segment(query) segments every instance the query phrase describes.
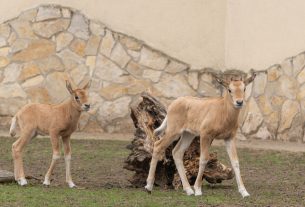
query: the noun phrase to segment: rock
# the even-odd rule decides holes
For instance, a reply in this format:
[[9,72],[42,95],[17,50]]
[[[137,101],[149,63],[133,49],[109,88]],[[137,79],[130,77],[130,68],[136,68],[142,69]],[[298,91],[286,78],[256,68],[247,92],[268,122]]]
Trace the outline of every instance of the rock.
[[168,63],[168,59],[164,57],[161,53],[152,50],[147,47],[143,47],[141,51],[141,56],[139,62],[139,64],[143,65],[147,67],[149,67],[156,70],[163,70],[167,64]]
[[0,37],[0,47],[3,47],[7,45],[6,39],[2,37]]
[[138,62],[140,58],[140,53],[141,52],[137,51],[130,50],[128,48],[127,52],[131,57],[133,60],[134,61]]
[[250,98],[252,94],[253,82],[252,82],[246,86],[245,96],[245,100],[249,100],[249,98]]
[[74,69],[70,72],[70,75],[73,81],[76,85],[78,85],[84,80],[87,75],[88,77],[88,68],[84,65],[80,65]]
[[30,24],[29,21],[22,20],[16,19],[14,20],[9,22],[9,23],[13,29],[18,35],[18,38],[32,39],[36,39],[37,38],[34,33]]
[[188,76],[188,82],[194,90],[197,90],[198,88],[199,83],[198,78],[198,73],[196,72],[189,72],[187,78]]
[[6,66],[10,63],[9,59],[6,57],[0,57],[0,68],[2,68]]
[[27,48],[30,42],[30,40],[26,39],[17,39],[12,45],[10,51],[11,53],[15,53],[25,49]]
[[40,103],[47,104],[51,102],[51,98],[48,93],[48,91],[44,88],[36,87],[33,87],[25,89],[25,91],[27,94],[29,98],[30,102],[35,103]]
[[273,112],[275,110],[273,110],[271,105],[268,99],[265,95],[262,95],[257,98],[257,103],[261,111],[264,116],[267,116]]
[[267,68],[267,75],[268,81],[275,81],[282,75],[282,71],[280,65],[275,65],[271,66],[268,70]]
[[38,86],[42,84],[44,80],[43,76],[41,75],[34,77],[27,80],[22,84],[22,87],[25,88],[36,86]]
[[123,47],[120,43],[117,43],[114,47],[111,53],[110,58],[112,60],[118,64],[121,68],[124,68],[127,64],[131,58],[130,57],[127,53]]
[[46,38],[50,38],[52,36],[57,33],[65,30],[68,28],[70,21],[71,20],[65,19],[57,19],[57,20],[38,22],[33,24],[33,31],[38,35]]
[[94,21],[91,20],[90,23],[89,27],[92,34],[96,36],[104,36],[105,34],[105,32],[106,26],[98,22]]
[[142,47],[143,43],[135,39],[135,38],[124,35],[120,35],[119,40],[122,45],[128,49],[134,51],[140,51]]
[[19,64],[13,63],[9,65],[5,68],[4,73],[4,78],[2,82],[3,83],[12,83],[16,82],[18,78],[21,71],[21,66]]
[[137,78],[141,78],[143,73],[144,69],[147,69],[143,66],[141,66],[137,63],[133,61],[130,61],[126,67],[126,70],[132,75]]
[[52,103],[58,103],[64,100],[69,97],[70,94],[66,88],[66,84],[65,80],[68,80],[67,74],[62,72],[54,72],[50,74],[49,74],[46,79],[46,88],[51,98]]
[[9,55],[10,49],[10,47],[4,47],[0,48],[0,56],[1,56],[5,57]]
[[5,23],[1,23],[3,24],[0,24],[0,36],[5,39],[9,38],[11,30],[9,25]]
[[4,170],[0,170],[0,183],[14,182],[15,181],[14,177],[14,173],[13,173],[9,171]]
[[279,89],[282,91],[282,95],[289,99],[295,99],[297,94],[298,89],[298,85],[297,81],[293,78],[289,77],[283,74],[279,80],[281,84],[281,88]]
[[23,67],[19,76],[18,79],[19,82],[23,82],[28,79],[32,78],[41,74],[40,70],[38,65],[31,62],[30,63],[26,63]]
[[281,64],[282,71],[288,76],[293,76],[293,69],[292,58],[288,58],[284,60]]
[[300,71],[304,68],[305,64],[305,53],[300,53],[300,54],[294,57],[292,61],[293,67],[293,75],[296,76],[298,75]]
[[82,113],[78,122],[77,127],[78,131],[80,131],[84,129],[89,121],[90,117],[90,114],[88,113]]
[[283,105],[282,108],[281,114],[281,118],[279,128],[279,130],[278,130],[280,133],[291,127],[292,122],[297,113],[301,112],[300,111],[300,107],[297,101],[286,100]]
[[40,8],[39,6],[38,12],[36,17],[36,21],[42,21],[56,18],[60,18],[61,17],[61,13],[59,8],[51,6],[41,6]]
[[132,120],[131,121],[130,117],[124,117],[126,118],[121,118],[116,121],[111,122],[111,123],[105,125],[103,124],[100,125],[104,125],[106,133],[117,133],[123,131],[127,134],[133,132],[133,128],[132,130],[133,125]]
[[188,69],[189,67],[189,66],[185,64],[174,60],[170,60],[169,64],[166,66],[165,71],[171,73],[175,74]]
[[37,15],[37,10],[35,7],[34,9],[30,9],[22,12],[19,16],[18,19],[20,19],[25,20],[30,22],[34,22]]
[[297,95],[297,100],[301,100],[305,98],[305,85],[302,85],[299,90],[299,91]]
[[252,98],[250,98],[250,100],[247,105],[248,105],[248,113],[242,127],[242,132],[247,135],[249,135],[255,133],[261,125],[264,119],[254,99]]
[[207,72],[203,72],[205,73],[200,74],[200,81],[203,81],[210,84],[213,84],[214,79],[211,73]]
[[0,98],[0,113],[2,117],[6,116],[10,116],[11,117],[15,115],[20,109],[20,108],[24,106],[27,102],[25,99],[21,99],[20,97],[18,98],[8,97],[2,100]]
[[121,118],[127,116],[129,112],[129,105],[131,101],[131,98],[129,97],[122,97],[112,101],[105,101],[100,107],[98,111],[97,118],[99,122],[104,123],[108,123],[118,118]]
[[97,52],[100,44],[101,38],[100,36],[92,35],[89,39],[85,49],[85,54],[88,55],[97,55]]
[[71,12],[69,8],[61,8],[61,11],[63,18],[71,18]]
[[236,139],[242,141],[246,141],[247,139],[241,132],[239,128],[238,129],[236,135]]
[[263,127],[260,127],[256,134],[252,136],[255,138],[262,139],[262,140],[273,139],[274,137],[268,130],[266,126],[261,126]]
[[205,96],[210,97],[219,96],[221,95],[220,91],[213,83],[213,79],[210,73],[205,73],[201,75],[199,85],[198,92],[201,96]]
[[73,39],[73,35],[67,32],[63,32],[58,35],[57,34],[56,41],[56,50],[57,52],[62,50],[64,48],[70,44]]
[[160,78],[162,71],[159,71],[147,69],[145,70],[144,70],[143,74],[143,78],[149,79],[154,82],[158,82]]
[[47,58],[42,59],[35,62],[35,66],[36,64],[44,74],[48,74],[49,72],[58,71],[64,71],[65,69],[65,68],[61,61],[59,57],[55,55],[53,55]]
[[254,81],[253,90],[253,96],[256,97],[260,96],[260,95],[264,94],[267,81],[267,75],[264,73],[258,73]]
[[76,38],[78,39],[74,39],[71,44],[70,47],[71,51],[72,51],[78,55],[82,57],[86,55],[85,54],[86,42],[84,40],[80,39]]
[[90,102],[91,106],[90,113],[92,114],[96,114],[100,107],[105,101],[97,92],[89,92]]
[[61,59],[62,60],[66,70],[69,70],[76,67],[80,64],[84,64],[85,60],[80,56],[75,53],[74,53],[68,49],[65,49],[58,53],[58,55]]
[[73,34],[77,37],[82,39],[87,40],[89,39],[89,23],[87,19],[82,15],[78,13],[74,13],[72,17],[71,23],[69,28],[68,31]]
[[49,57],[51,55],[55,53],[55,46],[51,41],[44,39],[40,39],[38,40],[34,40],[30,43],[29,44],[27,48],[21,51],[16,53],[12,56],[12,60],[14,61],[18,61],[25,62],[38,59]]
[[0,98],[6,98],[4,99],[11,98],[26,98],[26,94],[20,86],[16,83],[11,83],[13,84],[0,85]]
[[195,96],[196,94],[196,92],[189,86],[187,82],[186,77],[180,74],[174,75],[168,75],[164,74],[159,82],[160,83],[155,84],[155,87],[163,97],[170,98],[176,98],[182,96]]
[[95,69],[96,63],[96,56],[87,56],[86,61],[85,65],[86,63],[86,65],[89,69],[89,74],[91,78],[93,74]]
[[303,68],[302,71],[298,74],[297,79],[300,84],[303,84],[305,81],[305,71]]
[[94,75],[102,80],[114,82],[117,82],[119,77],[124,74],[123,70],[122,70],[115,64],[112,61],[105,57],[101,55],[100,54],[97,58],[96,67]]
[[99,52],[107,57],[110,57],[111,52],[113,47],[114,47],[115,43],[115,40],[113,36],[111,31],[110,30],[106,30],[106,33],[102,40],[100,47],[100,48]]
[[151,83],[150,85],[149,81],[145,80],[129,79],[131,80],[125,82],[125,83],[113,84],[109,84],[109,85],[104,87],[99,90],[99,94],[104,98],[107,100],[111,100],[127,95],[136,95],[140,94],[145,91],[151,87]]
[[286,99],[280,96],[272,96],[271,98],[270,96],[270,101],[272,108],[276,110],[280,110],[282,106],[283,102],[284,103],[285,100]]
[[304,135],[303,127],[303,123],[302,118],[300,113],[298,113],[293,119],[290,128],[282,132],[277,134],[277,139],[279,140],[288,141],[301,142],[303,139],[303,133]]
[[278,112],[276,111],[275,111],[270,114],[266,116],[264,116],[264,121],[267,127],[268,131],[272,134],[276,134],[277,132],[278,127],[279,123],[279,119],[280,117]]
[[11,34],[7,40],[8,44],[11,45],[16,41],[17,37],[16,33],[13,31],[12,30]]

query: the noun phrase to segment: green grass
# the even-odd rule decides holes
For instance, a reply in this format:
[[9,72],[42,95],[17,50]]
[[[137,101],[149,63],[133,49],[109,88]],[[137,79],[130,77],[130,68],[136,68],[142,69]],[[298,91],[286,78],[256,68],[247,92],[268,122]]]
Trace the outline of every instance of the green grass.
[[[69,206],[181,206],[305,206],[305,153],[295,153],[242,149],[238,149],[242,175],[247,189],[252,196],[243,200],[238,192],[235,180],[226,181],[219,185],[211,186],[205,183],[203,187],[204,195],[199,197],[187,196],[181,190],[164,190],[156,187],[150,196],[141,189],[131,188],[128,179],[133,173],[122,169],[124,159],[130,152],[124,147],[129,143],[120,141],[76,140],[72,140],[73,153],[72,158],[72,170],[75,183],[86,189],[69,189],[64,182],[65,172],[63,158],[56,166],[51,187],[45,188],[39,182],[30,180],[30,185],[26,187],[19,187],[15,183],[0,185],[0,206],[24,207]],[[51,150],[49,140],[45,139],[35,139],[25,150],[24,156],[26,173],[43,179],[45,173],[51,160]],[[12,170],[11,145],[14,140],[10,138],[0,138],[1,143],[0,152],[0,165],[2,169]],[[210,151],[216,151],[220,161],[229,166],[227,155],[223,147],[212,147]]]

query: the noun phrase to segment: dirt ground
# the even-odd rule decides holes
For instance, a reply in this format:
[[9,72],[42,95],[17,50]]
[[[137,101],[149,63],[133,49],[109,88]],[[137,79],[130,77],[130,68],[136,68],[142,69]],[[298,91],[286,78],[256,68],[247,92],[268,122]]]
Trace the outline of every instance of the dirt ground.
[[[241,170],[244,180],[246,186],[252,197],[247,200],[242,200],[238,192],[235,180],[226,181],[219,185],[212,186],[205,183],[203,188],[206,196],[216,196],[221,199],[221,205],[215,206],[305,206],[305,161],[304,144],[276,142],[269,141],[265,142],[255,140],[239,142],[239,148],[238,152],[240,160]],[[78,133],[73,137],[72,144],[72,176],[76,184],[89,190],[110,189],[132,189],[128,179],[133,173],[123,169],[123,163],[129,152],[126,147],[132,135],[100,135],[96,136]],[[51,161],[52,154],[49,139],[34,139],[26,148],[24,154],[25,170],[27,174],[38,178],[39,180],[30,180],[31,186],[41,186],[42,181]],[[0,168],[13,171],[11,153],[11,145],[16,138],[0,137],[1,146],[0,149]],[[65,180],[65,175],[64,160],[60,159],[53,174],[51,185],[57,187],[66,187]],[[216,145],[211,148],[211,152],[217,151],[220,161],[229,166],[228,157],[221,143],[213,143]],[[157,188],[157,192],[161,190]],[[249,147],[253,149],[246,149]]]

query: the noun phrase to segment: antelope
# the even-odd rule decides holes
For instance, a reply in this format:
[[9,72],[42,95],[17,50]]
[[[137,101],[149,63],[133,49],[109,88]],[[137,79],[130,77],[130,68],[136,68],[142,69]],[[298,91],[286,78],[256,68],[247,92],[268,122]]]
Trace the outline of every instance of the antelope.
[[90,81],[82,88],[73,89],[69,81],[66,81],[66,87],[71,95],[69,99],[59,104],[52,105],[48,104],[31,103],[26,105],[18,111],[16,115],[12,119],[10,130],[10,134],[13,138],[16,134],[17,124],[20,129],[20,137],[12,144],[12,154],[14,162],[14,175],[15,179],[19,185],[23,186],[27,184],[27,180],[26,180],[23,166],[22,153],[23,149],[30,140],[38,135],[50,135],[50,139],[51,141],[53,154],[50,166],[45,176],[43,184],[49,187],[50,183],[50,178],[57,160],[60,159],[60,150],[59,148],[60,136],[63,142],[66,173],[66,182],[70,188],[76,187],[72,180],[70,167],[71,157],[70,135],[76,130],[78,121],[83,110],[84,111],[89,111],[90,107],[88,100],[88,90],[90,86]]
[[154,182],[157,163],[161,158],[167,147],[176,140],[181,137],[172,152],[175,164],[183,185],[183,189],[187,195],[193,195],[194,192],[190,185],[186,176],[183,160],[184,153],[190,145],[196,136],[200,136],[200,154],[199,169],[194,186],[195,196],[202,196],[202,178],[209,154],[208,149],[214,139],[220,139],[224,140],[229,158],[235,174],[239,192],[244,197],[250,196],[244,185],[240,174],[239,163],[236,148],[235,137],[238,127],[238,119],[240,110],[244,104],[244,96],[247,85],[253,81],[256,76],[254,72],[247,80],[241,80],[232,79],[228,81],[218,77],[214,77],[225,89],[223,97],[211,97],[207,98],[187,97],[182,97],[178,98],[169,105],[167,115],[159,128],[154,131],[155,135],[159,135],[163,134],[162,138],[154,143],[153,152],[147,182],[145,188],[148,193],[152,191]]

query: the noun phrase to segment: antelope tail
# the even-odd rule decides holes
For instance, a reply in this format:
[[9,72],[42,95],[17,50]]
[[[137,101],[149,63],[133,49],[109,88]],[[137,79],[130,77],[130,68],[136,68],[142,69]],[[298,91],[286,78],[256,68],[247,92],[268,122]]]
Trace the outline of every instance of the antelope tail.
[[154,130],[154,134],[157,136],[158,136],[164,133],[165,130],[167,126],[167,116],[166,116],[162,123],[158,128]]
[[15,115],[12,119],[12,120],[10,128],[10,132],[9,132],[11,137],[14,137],[16,134],[17,122],[17,118]]

